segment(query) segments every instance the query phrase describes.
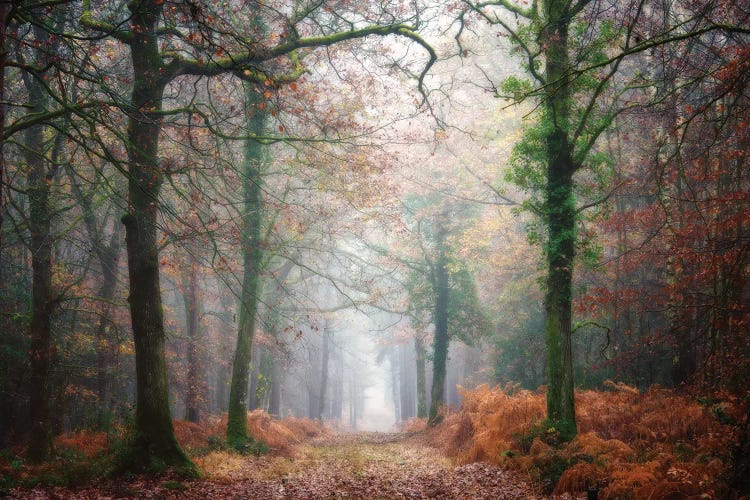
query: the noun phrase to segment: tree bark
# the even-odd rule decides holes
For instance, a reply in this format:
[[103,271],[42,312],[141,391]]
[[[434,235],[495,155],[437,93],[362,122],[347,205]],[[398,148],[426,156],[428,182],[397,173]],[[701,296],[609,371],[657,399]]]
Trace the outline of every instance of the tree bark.
[[133,38],[130,44],[134,75],[130,115],[127,128],[128,184],[129,204],[128,211],[122,220],[125,226],[129,277],[129,301],[135,348],[137,395],[135,423],[135,433],[129,450],[123,457],[121,468],[131,470],[176,467],[189,474],[194,473],[194,466],[181,450],[175,438],[169,404],[166,361],[164,352],[165,336],[160,286],[157,235],[157,215],[163,175],[159,167],[158,150],[161,122],[162,95],[166,82],[162,77],[161,61],[155,31],[161,8],[161,3],[130,2],[131,24],[141,29],[131,31]]
[[[51,318],[53,310],[51,213],[49,204],[50,184],[43,150],[45,125],[34,125],[27,130],[25,136],[26,146],[24,156],[28,167],[27,184],[30,214],[29,219],[32,265],[32,315],[30,329],[31,344],[30,348],[31,364],[30,398],[30,417],[31,430],[27,455],[32,462],[40,462],[46,459],[51,451],[49,403],[50,397],[49,379],[53,346],[51,342]],[[25,78],[31,112],[43,112],[46,101],[44,91],[39,83],[31,75]]]
[[575,239],[575,214],[572,197],[572,182],[571,177],[550,175],[548,197],[548,225],[549,235],[547,289],[545,298],[547,358],[547,417],[550,425],[558,430],[567,439],[572,439],[576,432],[572,359],[571,325],[572,303],[572,273]]
[[[263,252],[261,247],[262,203],[262,182],[261,175],[265,157],[265,147],[256,141],[246,141],[243,171],[243,202],[244,210],[241,243],[243,258],[243,279],[240,303],[240,318],[233,366],[228,410],[227,439],[233,446],[241,446],[247,439],[247,425],[246,421],[249,374],[249,369],[260,285],[260,268]],[[265,131],[267,116],[258,106],[262,101],[262,96],[248,84],[245,95],[246,105],[253,112],[248,121],[248,133],[261,135]]]
[[[52,448],[51,440],[50,399],[50,373],[54,348],[51,337],[52,319],[55,302],[52,282],[53,276],[53,237],[51,231],[50,187],[57,171],[54,160],[63,144],[61,131],[55,137],[53,151],[53,163],[49,164],[45,157],[45,144],[50,139],[45,139],[45,124],[36,124],[26,130],[24,138],[25,145],[23,156],[27,166],[27,186],[29,209],[30,250],[32,261],[32,314],[30,326],[30,432],[27,456],[31,462],[40,462],[48,458]],[[47,76],[23,72],[23,81],[28,93],[29,113],[44,113],[49,100],[44,84],[37,79]],[[50,39],[49,32],[36,25],[33,29],[34,39],[47,50],[39,52],[34,64],[45,67],[57,49],[56,43]]]
[[568,28],[572,16],[569,3],[563,0],[545,0],[543,7],[547,22],[542,33],[542,44],[544,48],[546,81],[550,83],[545,88],[544,109],[547,131],[544,138],[547,167],[547,181],[545,197],[546,222],[548,235],[547,248],[547,288],[545,296],[547,360],[547,413],[548,425],[559,431],[563,439],[572,439],[577,432],[575,414],[572,356],[572,282],[576,235],[576,213],[573,189],[573,175],[576,169],[572,156],[573,148],[569,138],[571,105],[570,76],[571,66],[568,53]]

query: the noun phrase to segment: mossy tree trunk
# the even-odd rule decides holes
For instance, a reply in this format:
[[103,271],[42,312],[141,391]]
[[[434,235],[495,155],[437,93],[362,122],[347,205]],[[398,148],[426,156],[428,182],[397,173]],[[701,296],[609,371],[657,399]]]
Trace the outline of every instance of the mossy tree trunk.
[[437,257],[433,264],[431,280],[435,297],[435,302],[433,316],[434,329],[433,352],[433,373],[430,408],[428,421],[430,426],[434,426],[440,421],[438,412],[444,401],[446,370],[449,339],[448,325],[449,279],[447,266],[448,262],[447,251],[445,244],[446,235],[444,226],[441,221],[436,221],[436,235]]
[[127,128],[128,184],[128,210],[122,219],[125,226],[129,279],[129,302],[135,348],[137,395],[134,436],[127,454],[123,456],[122,468],[130,470],[152,470],[171,467],[193,472],[194,466],[182,451],[175,438],[170,411],[165,354],[165,335],[159,276],[159,258],[157,238],[157,223],[163,174],[159,166],[158,152],[161,123],[162,95],[167,81],[163,76],[156,31],[161,9],[161,3],[131,2],[131,23],[141,29],[133,30],[130,45],[134,75],[130,115]]
[[[263,255],[262,246],[262,180],[261,175],[265,160],[265,146],[254,140],[247,140],[245,146],[242,175],[243,189],[243,214],[241,242],[241,249],[243,257],[243,279],[239,305],[240,309],[237,342],[233,363],[229,402],[226,436],[229,443],[235,446],[242,446],[247,439],[247,403],[252,345],[259,294],[261,289],[260,268]],[[247,85],[245,95],[246,106],[251,114],[248,120],[248,133],[260,135],[266,131],[267,113],[261,110],[262,95],[251,85]]]
[[577,217],[573,189],[573,175],[578,168],[573,159],[573,145],[570,141],[571,92],[569,79],[572,68],[568,52],[568,28],[572,18],[571,5],[565,0],[545,0],[543,7],[547,23],[542,31],[542,45],[545,51],[545,76],[548,83],[543,103],[546,123],[544,139],[547,168],[547,181],[545,197],[545,212],[548,237],[546,252],[547,256],[547,266],[546,291],[544,304],[546,316],[547,376],[547,418],[550,426],[556,428],[564,439],[571,439],[577,432],[575,414],[572,356],[572,282],[575,251]]
[[[54,305],[52,283],[53,271],[50,195],[50,186],[54,174],[47,167],[45,156],[45,125],[39,124],[27,129],[24,139],[24,158],[27,170],[27,187],[29,206],[29,218],[30,246],[32,269],[32,294],[30,334],[30,364],[31,370],[30,393],[30,432],[27,455],[32,462],[40,462],[48,458],[51,450],[50,421],[50,393],[49,382],[53,348],[51,336],[52,314]],[[43,85],[32,75],[24,74],[24,81],[29,97],[29,112],[40,113],[45,111],[47,99]],[[45,45],[49,37],[45,31],[35,27],[35,34],[40,44]]]

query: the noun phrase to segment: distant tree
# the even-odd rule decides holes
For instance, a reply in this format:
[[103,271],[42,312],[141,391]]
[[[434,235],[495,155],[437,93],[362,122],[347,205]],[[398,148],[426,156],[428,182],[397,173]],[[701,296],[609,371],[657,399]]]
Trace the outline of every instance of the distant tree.
[[[477,298],[473,277],[466,265],[460,258],[457,246],[457,237],[466,218],[467,207],[438,195],[432,195],[406,204],[413,222],[413,233],[419,248],[416,259],[401,259],[408,269],[407,290],[409,304],[408,313],[415,318],[427,317],[434,328],[433,335],[432,362],[433,369],[431,394],[428,417],[431,426],[439,422],[438,408],[444,404],[446,370],[449,342],[452,337],[469,343],[489,333],[491,326]],[[417,349],[417,370],[423,369],[424,360]]]

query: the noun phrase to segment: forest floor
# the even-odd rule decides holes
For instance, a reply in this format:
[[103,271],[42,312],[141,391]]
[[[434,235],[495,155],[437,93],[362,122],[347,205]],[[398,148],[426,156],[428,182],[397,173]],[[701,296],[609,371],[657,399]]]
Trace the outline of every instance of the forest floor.
[[298,445],[290,457],[268,455],[257,457],[217,451],[195,458],[204,475],[202,479],[186,481],[167,477],[106,480],[77,489],[50,487],[11,491],[11,496],[17,498],[53,499],[118,498],[128,497],[155,498],[300,499],[525,499],[542,498],[521,478],[495,465],[480,463],[455,466],[437,449],[428,444],[423,436],[400,433],[330,433]]

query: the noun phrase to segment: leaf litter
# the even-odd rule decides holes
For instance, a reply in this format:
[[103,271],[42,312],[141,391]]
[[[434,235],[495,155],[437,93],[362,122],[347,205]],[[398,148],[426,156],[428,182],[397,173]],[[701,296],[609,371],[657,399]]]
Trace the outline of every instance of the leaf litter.
[[128,498],[191,499],[297,499],[301,500],[336,499],[525,499],[542,498],[515,473],[493,464],[477,463],[455,466],[436,448],[428,444],[422,436],[403,433],[380,433],[360,432],[323,435],[297,446],[293,456],[271,456],[251,457],[216,451],[195,460],[205,473],[201,480],[182,481],[167,477],[126,480],[104,480],[97,485],[75,490],[59,487],[12,491],[16,498],[47,499],[105,499]]

